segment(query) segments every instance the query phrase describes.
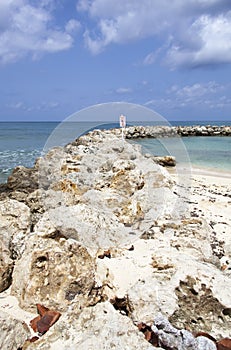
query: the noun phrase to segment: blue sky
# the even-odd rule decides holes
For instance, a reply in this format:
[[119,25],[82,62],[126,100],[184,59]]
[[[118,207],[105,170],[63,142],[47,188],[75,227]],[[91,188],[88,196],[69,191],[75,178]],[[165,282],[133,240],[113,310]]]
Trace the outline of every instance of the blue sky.
[[99,103],[119,101],[140,104],[156,111],[169,120],[231,120],[231,0],[67,0],[0,0],[0,120],[8,121],[13,120],[62,120],[80,109]]

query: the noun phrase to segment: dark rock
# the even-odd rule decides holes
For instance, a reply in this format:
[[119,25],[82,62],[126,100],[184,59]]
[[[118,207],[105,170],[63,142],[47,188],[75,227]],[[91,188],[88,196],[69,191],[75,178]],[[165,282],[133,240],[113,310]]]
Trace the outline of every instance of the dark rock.
[[159,157],[156,156],[152,158],[156,163],[162,166],[167,167],[171,167],[176,166],[176,162],[175,157],[171,156],[167,156]]
[[111,254],[110,250],[106,250],[106,251],[103,252],[105,253],[98,255],[99,260],[100,259],[104,259],[105,257],[110,258],[111,258]]
[[146,340],[154,346],[158,347],[159,343],[158,340],[158,336],[152,331],[151,327],[146,324],[142,322],[138,324],[138,328],[144,335]]
[[37,321],[37,329],[40,334],[42,334],[46,333],[53,324],[57,322],[57,321],[61,315],[59,312],[49,310],[49,311],[46,312],[44,316],[40,318],[41,319]]

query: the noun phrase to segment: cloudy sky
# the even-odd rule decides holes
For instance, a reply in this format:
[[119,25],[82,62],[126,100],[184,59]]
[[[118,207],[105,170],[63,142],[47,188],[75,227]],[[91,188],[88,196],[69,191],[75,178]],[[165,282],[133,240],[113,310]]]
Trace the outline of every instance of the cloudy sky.
[[118,101],[140,104],[156,111],[169,120],[231,120],[231,0],[75,0],[0,0],[0,120],[62,120],[80,109],[99,103]]

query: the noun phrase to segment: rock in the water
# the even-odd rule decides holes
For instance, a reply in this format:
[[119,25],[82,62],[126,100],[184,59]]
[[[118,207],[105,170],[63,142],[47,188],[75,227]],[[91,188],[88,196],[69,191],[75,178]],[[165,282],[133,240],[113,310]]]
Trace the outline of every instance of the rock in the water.
[[153,160],[158,164],[165,167],[172,167],[176,166],[176,161],[175,157],[171,156],[158,157],[156,156],[152,158],[154,159]]
[[17,297],[22,308],[29,310],[34,309],[37,303],[43,304],[49,308],[56,308],[59,310],[66,310],[70,304],[74,304],[74,307],[77,311],[84,306],[88,305],[93,302],[95,281],[94,277],[96,268],[94,260],[89,254],[86,249],[77,242],[73,240],[60,239],[40,238],[34,235],[29,240],[25,251],[20,260],[16,262],[12,278],[12,289],[11,293]]
[[30,338],[30,332],[28,327],[26,324],[11,317],[6,313],[1,311],[0,318],[0,346],[1,350],[14,350],[21,349],[24,343],[29,336]]

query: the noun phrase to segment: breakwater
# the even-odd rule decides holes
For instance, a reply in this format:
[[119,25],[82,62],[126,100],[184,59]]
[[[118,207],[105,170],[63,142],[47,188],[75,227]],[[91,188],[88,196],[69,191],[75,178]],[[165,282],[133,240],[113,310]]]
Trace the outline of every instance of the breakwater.
[[208,125],[204,126],[198,125],[192,126],[136,126],[130,126],[126,128],[126,138],[130,139],[139,138],[147,138],[145,137],[154,138],[161,137],[180,136],[184,137],[191,136],[231,136],[231,126],[216,126]]

